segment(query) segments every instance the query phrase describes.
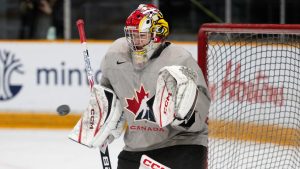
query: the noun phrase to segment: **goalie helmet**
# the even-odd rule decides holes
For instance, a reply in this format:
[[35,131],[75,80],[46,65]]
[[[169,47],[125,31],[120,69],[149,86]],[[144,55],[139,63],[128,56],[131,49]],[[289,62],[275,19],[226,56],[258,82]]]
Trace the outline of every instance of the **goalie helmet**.
[[131,50],[132,59],[133,63],[137,69],[141,69],[145,66],[149,59],[155,51],[165,40],[169,33],[169,28],[168,24],[164,19],[162,13],[154,5],[150,4],[141,4],[137,9],[130,14],[126,21],[125,27],[124,28],[125,36],[128,42],[128,44]]

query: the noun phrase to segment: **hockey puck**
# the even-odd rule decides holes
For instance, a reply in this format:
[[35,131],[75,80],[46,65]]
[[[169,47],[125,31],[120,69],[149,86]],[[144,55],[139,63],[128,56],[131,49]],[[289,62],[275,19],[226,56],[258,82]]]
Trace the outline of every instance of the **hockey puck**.
[[60,116],[64,116],[70,113],[70,107],[67,105],[62,105],[58,106],[56,110]]

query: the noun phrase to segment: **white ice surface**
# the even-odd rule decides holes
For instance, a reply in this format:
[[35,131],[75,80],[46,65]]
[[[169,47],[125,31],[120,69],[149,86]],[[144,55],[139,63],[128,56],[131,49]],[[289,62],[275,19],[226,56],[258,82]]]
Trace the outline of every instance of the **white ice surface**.
[[[72,141],[67,138],[69,130],[26,130],[4,129],[0,129],[0,169],[101,169],[102,165],[100,155],[98,149],[90,149]],[[299,148],[285,147],[278,146],[271,144],[255,144],[257,143],[223,140],[214,140],[210,140],[210,145],[214,144],[215,148],[210,147],[209,155],[210,160],[215,159],[208,164],[214,163],[215,165],[209,167],[212,169],[226,168],[230,169],[234,168],[241,169],[251,169],[255,168],[264,169],[270,169],[285,168],[298,169],[300,165],[298,158]],[[110,155],[112,165],[112,169],[116,169],[117,165],[117,156],[124,146],[123,139],[120,138],[109,145]]]
[[[98,149],[90,149],[72,141],[67,138],[69,130],[26,130],[4,129],[0,129],[0,169],[101,169],[102,165],[100,155]],[[124,146],[123,139],[121,138],[109,145],[109,147],[111,160],[113,169],[117,168],[117,156]]]

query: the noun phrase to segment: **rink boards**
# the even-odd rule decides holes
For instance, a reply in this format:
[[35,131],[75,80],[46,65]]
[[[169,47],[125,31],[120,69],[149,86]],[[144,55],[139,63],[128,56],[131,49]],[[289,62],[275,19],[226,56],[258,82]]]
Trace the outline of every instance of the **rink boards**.
[[[80,42],[76,41],[65,42],[61,41],[50,42],[48,41],[29,41],[25,42],[17,41],[2,41],[0,44],[0,50],[1,56],[6,56],[7,61],[15,61],[14,67],[10,67],[11,73],[3,78],[6,84],[0,90],[0,127],[9,128],[71,128],[79,118],[81,113],[87,105],[89,96],[88,83],[86,79]],[[101,75],[99,68],[101,60],[112,42],[109,41],[91,41],[87,43],[93,66],[97,83]],[[283,142],[268,140],[267,137],[286,137],[275,132],[270,136],[263,132],[261,137],[265,137],[266,142],[270,142],[282,145],[293,145],[294,138],[279,138],[279,140],[292,140]],[[71,108],[71,113],[67,116],[58,116],[55,110],[60,104],[68,104]],[[195,59],[197,59],[197,43],[188,43],[174,42],[190,51]],[[243,128],[249,130],[266,130],[266,125],[251,123]],[[300,131],[293,126],[283,126],[278,132],[291,133],[296,133]],[[224,118],[220,117],[210,121],[210,125],[214,126],[222,126]],[[256,141],[253,137],[245,136],[238,139]],[[211,136],[218,138],[224,138],[222,132]],[[238,102],[233,99],[226,100],[233,106]],[[265,103],[277,110],[278,105],[272,103]],[[213,95],[213,99],[214,103],[218,103],[218,96]],[[251,106],[261,106],[263,103],[256,103]],[[227,138],[237,139],[233,134]],[[270,126],[274,129],[279,126]],[[230,125],[234,128],[234,122]],[[278,115],[277,111],[274,115]],[[236,61],[231,64],[236,64]],[[212,91],[212,86],[209,87]],[[254,113],[250,111],[247,113]]]

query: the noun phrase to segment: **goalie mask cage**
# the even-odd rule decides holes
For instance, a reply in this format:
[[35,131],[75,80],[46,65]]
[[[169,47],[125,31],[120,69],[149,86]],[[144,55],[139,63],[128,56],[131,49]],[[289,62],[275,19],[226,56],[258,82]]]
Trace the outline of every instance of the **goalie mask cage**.
[[204,24],[199,31],[198,38],[198,62],[207,81],[211,95],[211,104],[208,121],[209,125],[208,166],[209,169],[242,169],[246,168],[251,169],[300,169],[300,163],[300,52],[300,25],[276,24]]

